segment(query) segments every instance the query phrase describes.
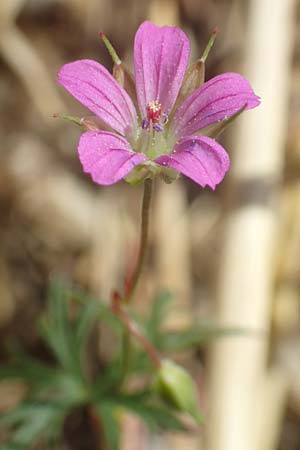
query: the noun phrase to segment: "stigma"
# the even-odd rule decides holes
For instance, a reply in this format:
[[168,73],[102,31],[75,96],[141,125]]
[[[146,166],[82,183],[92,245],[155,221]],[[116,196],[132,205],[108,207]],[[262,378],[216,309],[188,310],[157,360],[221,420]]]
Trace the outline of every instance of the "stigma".
[[157,132],[159,132],[163,131],[164,127],[168,120],[168,115],[162,112],[162,106],[156,99],[155,101],[151,101],[147,104],[146,109],[146,118],[143,119],[142,124],[142,128],[149,131],[151,129]]
[[162,114],[162,107],[160,103],[156,100],[148,103],[146,107],[147,115],[147,119],[153,123],[153,124],[158,123],[160,118]]

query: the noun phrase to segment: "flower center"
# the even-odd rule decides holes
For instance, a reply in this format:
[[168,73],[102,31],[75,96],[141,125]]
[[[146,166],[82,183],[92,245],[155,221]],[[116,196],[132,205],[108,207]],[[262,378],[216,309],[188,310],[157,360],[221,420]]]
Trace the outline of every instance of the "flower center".
[[162,113],[162,107],[160,103],[156,100],[148,103],[146,107],[147,115],[147,119],[153,123],[158,123]]
[[163,111],[161,103],[159,103],[157,99],[149,102],[146,106],[145,116],[142,121],[141,126],[143,131],[140,135],[139,144],[141,152],[148,156],[149,160],[153,160],[159,156],[168,152],[168,147],[166,139],[166,134],[164,128],[168,120],[168,115]]
[[163,131],[164,127],[168,120],[168,118],[167,114],[162,112],[162,105],[156,100],[149,102],[146,107],[146,118],[143,119],[142,124],[142,128],[145,130],[149,131],[153,130],[154,131],[159,132]]

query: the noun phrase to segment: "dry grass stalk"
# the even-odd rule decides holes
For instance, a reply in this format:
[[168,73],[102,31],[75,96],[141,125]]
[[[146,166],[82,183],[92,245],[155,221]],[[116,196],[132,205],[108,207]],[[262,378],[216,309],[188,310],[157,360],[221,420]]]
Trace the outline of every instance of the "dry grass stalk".
[[112,290],[122,288],[122,280],[124,277],[124,271],[125,267],[128,262],[128,255],[126,254],[127,228],[128,217],[120,212],[121,208],[121,204],[116,198],[115,193],[109,192],[105,192],[98,197],[93,206],[94,216],[91,225],[91,240],[92,244],[91,248],[89,266],[90,288],[98,297],[105,301],[110,298]]
[[[234,203],[227,219],[225,231],[225,242],[218,288],[218,304],[217,317],[222,325],[237,326],[262,332],[258,335],[224,338],[213,346],[211,354],[210,391],[210,416],[208,420],[208,450],[260,450],[262,414],[257,406],[263,403],[262,390],[266,373],[267,339],[270,317],[270,301],[272,292],[273,258],[276,244],[275,239],[278,190],[283,165],[284,133],[286,124],[294,0],[267,0],[263,2],[259,0],[251,0],[250,5],[246,54],[246,74],[263,100],[262,106],[257,110],[247,114],[243,117],[236,142],[237,156],[232,169]],[[266,68],[266,57],[269,63]],[[276,47],[276,52],[270,51]]]
[[178,3],[173,0],[152,0],[150,4],[149,13],[150,20],[153,21],[156,25],[161,26],[167,25],[172,26],[179,24],[179,12]]
[[59,248],[64,245],[70,248],[83,245],[90,240],[90,229],[94,211],[93,207],[94,195],[68,171],[58,166],[51,156],[54,151],[38,139],[29,135],[21,134],[18,138],[11,143],[10,151],[4,166],[5,172],[19,193],[17,204],[20,213],[34,224],[34,232],[51,247]]
[[187,214],[187,202],[185,189],[182,183],[178,182],[171,185],[160,183],[156,192],[157,196],[156,207],[154,214],[155,250],[156,262],[155,264],[157,288],[170,290],[175,296],[175,301],[173,305],[172,313],[168,320],[169,325],[182,327],[187,320],[191,305],[190,303],[191,293],[190,246],[189,217]]
[[63,110],[63,104],[58,95],[52,79],[44,62],[38,54],[32,43],[28,39],[22,31],[15,25],[15,21],[19,12],[24,2],[15,0],[10,2],[3,2],[0,6],[0,51],[4,59],[19,78],[28,92],[32,101],[41,115],[46,119],[55,111]]
[[1,28],[3,28],[11,25],[14,21],[16,17],[19,13],[23,6],[24,6],[25,0],[11,0],[8,2],[4,0],[0,1],[0,20]]
[[286,375],[277,369],[272,369],[266,376],[261,390],[262,394],[261,399],[260,421],[259,422],[258,437],[259,441],[257,447],[262,450],[272,450],[277,449],[280,436],[281,426],[283,419],[288,396],[288,381]]
[[274,303],[273,318],[273,327],[277,337],[283,337],[288,336],[296,332],[299,328],[300,320],[299,301],[300,297],[299,290],[299,282],[300,270],[299,263],[300,241],[300,236],[299,232],[300,228],[300,182],[292,182],[285,187],[281,197],[280,224],[276,263],[276,275],[278,286]]
[[280,281],[284,280],[296,283],[297,285],[300,274],[299,260],[300,244],[300,236],[299,232],[300,226],[300,183],[298,182],[288,185],[284,190],[281,200],[281,221],[280,238],[278,248],[278,261],[277,274]]

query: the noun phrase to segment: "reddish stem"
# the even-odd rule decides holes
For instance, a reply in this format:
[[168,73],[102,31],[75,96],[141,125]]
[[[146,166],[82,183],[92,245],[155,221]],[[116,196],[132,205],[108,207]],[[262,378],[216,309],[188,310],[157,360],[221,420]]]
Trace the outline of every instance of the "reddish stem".
[[113,312],[118,316],[127,330],[129,334],[135,337],[139,342],[146,352],[151,360],[155,368],[159,369],[161,366],[161,359],[157,351],[141,332],[138,326],[127,313],[127,312],[122,306],[122,302],[121,298],[119,294],[115,292],[113,296],[112,305]]

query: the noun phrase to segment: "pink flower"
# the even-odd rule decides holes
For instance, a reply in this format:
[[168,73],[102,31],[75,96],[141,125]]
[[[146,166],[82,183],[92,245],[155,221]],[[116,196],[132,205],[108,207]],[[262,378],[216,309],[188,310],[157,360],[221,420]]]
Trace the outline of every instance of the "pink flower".
[[207,185],[214,189],[217,184],[221,182],[230,165],[229,157],[224,148],[212,138],[198,134],[200,130],[230,117],[243,108],[250,109],[259,105],[259,99],[254,93],[248,81],[237,73],[226,73],[215,77],[196,89],[174,111],[174,107],[187,67],[190,47],[188,38],[183,31],[175,27],[158,27],[149,22],[144,22],[139,28],[135,36],[134,53],[135,79],[139,111],[138,115],[132,100],[127,93],[117,82],[104,66],[92,60],[80,60],[64,65],[58,74],[58,82],[71,94],[98,117],[111,131],[88,131],[82,134],[78,147],[79,157],[85,172],[89,173],[94,181],[101,185],[111,185],[126,177],[134,170],[147,170],[147,174],[158,173],[166,168],[172,169],[188,177],[203,187]]

